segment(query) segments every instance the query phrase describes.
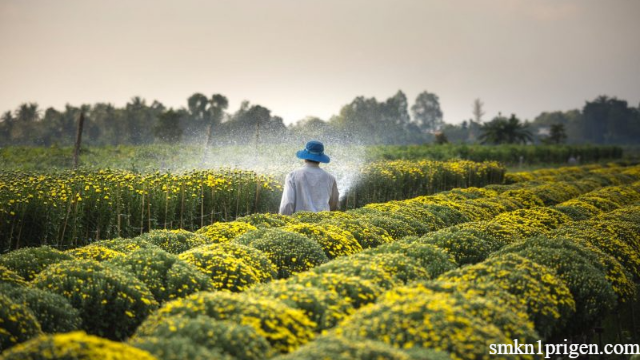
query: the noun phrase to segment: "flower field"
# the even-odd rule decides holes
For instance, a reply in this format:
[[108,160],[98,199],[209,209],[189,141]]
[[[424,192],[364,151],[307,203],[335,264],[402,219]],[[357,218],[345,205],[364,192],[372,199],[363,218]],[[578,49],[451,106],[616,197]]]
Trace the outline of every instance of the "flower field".
[[[101,240],[119,237],[131,238],[156,229],[181,229],[194,231],[217,221],[226,221],[254,213],[277,212],[281,195],[284,171],[271,175],[259,174],[253,171],[232,169],[210,170],[194,170],[178,173],[138,173],[122,170],[86,170],[43,173],[16,171],[0,172],[0,253],[28,246],[50,245],[59,248],[71,248]],[[481,186],[503,182],[505,168],[496,162],[475,163],[468,161],[449,161],[445,162],[423,161],[415,163],[396,161],[369,164],[361,167],[355,166],[349,171],[359,175],[351,191],[346,191],[344,206],[351,208],[368,203],[407,198],[460,187]]]
[[[158,229],[65,249],[47,246],[25,247],[0,255],[0,359],[108,358],[113,359],[401,359],[405,360],[446,359],[535,358],[539,355],[489,355],[488,344],[543,341],[556,342],[566,339],[585,340],[607,315],[634,304],[640,279],[640,166],[621,166],[612,164],[512,174],[507,185],[485,183],[438,193],[364,204],[360,207],[342,212],[297,213],[290,217],[248,211],[236,220],[178,230]],[[263,179],[249,184],[271,184]]]

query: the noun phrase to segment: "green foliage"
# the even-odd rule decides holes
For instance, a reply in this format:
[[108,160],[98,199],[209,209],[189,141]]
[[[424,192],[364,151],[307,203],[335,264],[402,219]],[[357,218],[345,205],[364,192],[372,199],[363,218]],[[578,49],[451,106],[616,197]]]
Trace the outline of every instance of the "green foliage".
[[169,338],[145,337],[135,338],[129,341],[129,345],[147,352],[152,355],[158,360],[181,360],[185,359],[194,360],[233,360],[232,356],[224,355],[214,348],[210,349],[205,346],[197,344],[192,341],[188,338],[175,336]]
[[436,232],[425,236],[412,243],[415,244],[420,243],[425,245],[429,244],[445,250],[449,254],[453,256],[453,262],[461,265],[474,264],[484,260],[493,252],[499,249],[504,244],[499,241],[487,241],[487,237],[481,237],[476,235],[477,232],[472,230],[463,230],[456,232]]
[[175,230],[153,230],[134,239],[139,239],[151,243],[172,254],[178,254],[196,247],[207,243],[207,238],[202,235],[180,229]]
[[269,276],[271,274],[259,274],[259,269],[255,268],[248,262],[242,258],[219,251],[216,247],[211,250],[206,245],[185,252],[179,255],[179,259],[198,269],[209,278],[214,289],[235,292],[243,291],[255,284],[260,282],[262,278]]
[[502,343],[507,344],[511,342],[497,327],[474,316],[453,297],[442,293],[413,292],[409,293],[390,291],[374,305],[368,306],[355,313],[348,321],[343,323],[336,329],[337,333],[355,342],[361,337],[384,342],[397,348],[409,349],[416,348],[440,349],[451,353],[456,359],[481,358],[489,353],[488,344]]
[[375,301],[377,297],[383,293],[384,289],[373,282],[357,276],[351,276],[343,274],[327,272],[325,273],[316,273],[308,271],[295,275],[288,279],[288,283],[304,285],[306,287],[315,287],[336,294],[348,302],[356,309]]
[[80,170],[50,171],[42,172],[0,171],[0,218],[0,232],[8,236],[0,238],[0,251],[30,246],[53,245],[61,249],[87,245],[100,239],[131,238],[154,229],[182,229],[192,231],[217,221],[227,220],[252,213],[276,209],[279,202],[281,187],[275,177],[235,169],[193,170],[171,173],[160,173],[156,168],[149,172],[86,168]]
[[222,243],[230,241],[239,236],[258,228],[248,223],[235,221],[230,222],[218,222],[211,225],[205,226],[197,230],[196,233],[205,237],[207,243]]
[[632,223],[591,220],[574,222],[557,229],[548,235],[552,238],[564,237],[594,246],[618,260],[635,278],[640,278],[640,233],[638,229],[634,227]]
[[123,257],[116,258],[109,261],[109,264],[113,265],[131,274],[144,283],[157,301],[161,303],[175,298],[184,297],[198,291],[206,291],[215,289],[211,280],[194,266],[182,261],[178,257],[160,249],[148,248],[150,249],[139,249]]
[[510,118],[499,116],[495,118],[491,121],[481,126],[481,133],[479,140],[484,144],[492,144],[496,145],[501,144],[525,144],[533,140],[532,135],[528,128],[528,123],[523,124],[513,113]]
[[389,360],[451,360],[447,353],[425,350],[414,357],[403,351],[380,341],[361,339],[351,339],[333,334],[330,335],[322,336],[310,343],[289,354],[274,358],[274,360],[323,360],[327,359],[338,360],[378,360],[382,359]]
[[367,251],[370,254],[401,254],[408,257],[417,262],[418,265],[425,269],[431,278],[437,277],[443,273],[459,267],[452,255],[442,248],[422,241],[415,237],[408,237],[399,241],[381,246]]
[[418,262],[412,258],[399,254],[384,253],[378,254],[368,254],[362,253],[346,258],[340,258],[313,269],[316,274],[336,273],[351,276],[358,276],[371,281],[386,289],[393,288],[399,284],[418,279],[429,279],[429,272],[420,266]]
[[79,331],[70,333],[47,335],[42,335],[19,345],[2,354],[4,360],[101,360],[105,359],[114,360],[128,360],[132,359],[141,360],[156,360],[156,358],[146,351],[138,349],[123,343],[112,341],[95,336],[88,335],[83,332]]
[[276,299],[281,301],[290,307],[304,311],[308,318],[317,324],[315,331],[317,332],[334,327],[339,322],[347,318],[354,310],[349,301],[340,297],[338,293],[333,291],[329,291],[312,286],[304,285],[293,282],[283,280],[279,280],[270,283],[252,288],[248,293],[250,295],[254,294],[263,297]]
[[200,315],[193,317],[176,315],[167,317],[159,322],[151,324],[138,331],[130,341],[134,346],[149,337],[166,340],[177,338],[187,339],[193,343],[228,356],[232,359],[245,360],[257,360],[267,358],[273,355],[273,351],[269,342],[252,327],[247,325],[240,325],[230,321],[215,320],[208,316]]
[[567,323],[567,328],[556,330],[556,336],[578,335],[586,333],[611,310],[616,306],[616,295],[611,285],[605,277],[605,273],[590,263],[588,259],[569,249],[530,246],[518,251],[510,251],[508,248],[495,254],[495,256],[505,253],[514,253],[554,270],[559,278],[567,285],[575,301],[576,311]]
[[316,324],[308,319],[302,311],[291,308],[276,300],[252,297],[242,293],[236,294],[221,292],[200,292],[183,299],[175,300],[167,303],[144,322],[138,330],[139,333],[145,333],[147,328],[154,328],[168,317],[179,315],[192,318],[199,316],[207,316],[216,320],[226,320],[253,327],[259,335],[267,339],[274,349],[283,353],[293,351],[299,346],[311,340],[314,336],[312,331]]
[[0,284],[1,293],[11,299],[14,303],[26,306],[40,325],[42,332],[47,333],[69,332],[79,329],[81,322],[78,310],[72,307],[70,303],[63,296],[39,289],[21,286],[14,286],[7,284]]
[[79,310],[83,325],[83,329],[92,334],[116,340],[123,340],[132,334],[135,329],[158,305],[153,296],[144,283],[129,274],[110,266],[106,266],[91,260],[69,260],[50,266],[35,277],[32,283],[34,287],[52,292],[61,295],[67,299],[73,307]]
[[417,232],[409,226],[407,222],[397,218],[391,217],[386,217],[377,210],[360,208],[356,211],[351,211],[351,214],[356,215],[359,222],[366,224],[372,228],[382,228],[391,238],[391,240],[398,239],[408,236],[413,236],[417,235]]
[[4,266],[14,271],[28,281],[32,280],[34,277],[48,266],[66,260],[73,259],[73,256],[47,246],[33,248],[24,248],[12,251],[6,254],[0,255],[0,265]]
[[41,333],[41,327],[37,320],[27,306],[19,302],[15,302],[9,297],[0,293],[0,352],[1,352],[15,345]]
[[278,279],[286,278],[292,275],[312,268],[328,261],[328,259],[320,245],[316,242],[303,235],[278,229],[261,229],[259,230],[250,232],[235,239],[236,243],[252,247],[263,252],[278,269]]
[[141,236],[134,238],[130,239],[118,238],[107,240],[102,240],[93,243],[90,245],[99,246],[115,251],[127,254],[140,249],[153,248],[159,248],[151,242]]
[[65,251],[65,253],[71,255],[74,259],[90,260],[94,260],[100,262],[113,259],[119,257],[124,257],[126,253],[110,249],[100,245],[93,244]]
[[288,225],[281,230],[299,233],[306,236],[321,245],[328,259],[333,259],[340,256],[345,256],[357,253],[363,250],[361,246],[350,232],[333,225],[325,224],[318,226],[317,225],[301,223],[302,224]]
[[364,221],[359,220],[356,216],[349,215],[349,217],[335,217],[331,219],[323,220],[317,224],[322,227],[329,225],[338,227],[347,231],[350,232],[363,249],[374,248],[380,245],[388,243],[393,241],[393,239],[386,230]]
[[522,305],[526,305],[528,316],[534,323],[536,329],[542,337],[546,338],[557,331],[563,328],[575,311],[575,302],[571,293],[563,281],[558,278],[552,270],[520,256],[513,254],[505,254],[487,260],[483,262],[465,267],[444,274],[438,279],[444,281],[481,283],[490,282],[516,296]]
[[[575,254],[580,258],[587,259],[589,264],[596,267],[601,272],[605,274],[607,281],[611,283],[613,289],[617,295],[619,301],[624,302],[630,301],[634,299],[636,295],[636,287],[631,274],[627,272],[620,262],[610,255],[605,253],[595,246],[583,241],[577,241],[571,238],[556,237],[552,238],[541,236],[531,238],[511,244],[503,248],[500,252],[505,252],[518,253],[522,251],[527,252],[529,248],[534,248],[557,249],[561,251],[569,251]],[[607,290],[605,285],[602,290]]]
[[8,284],[18,286],[27,284],[23,278],[15,272],[0,264],[0,284]]
[[422,195],[432,194],[442,191],[472,186],[480,187],[490,184],[502,183],[506,168],[497,162],[476,162],[459,160],[455,161],[438,161],[422,159],[410,160],[399,160],[379,162],[373,162],[361,168],[359,179],[348,191],[345,195],[345,208],[357,208],[370,203],[379,203],[394,200],[403,200]]
[[281,227],[292,224],[298,223],[297,219],[297,215],[303,212],[297,212],[293,217],[271,213],[258,213],[244,216],[236,219],[236,221],[243,222],[250,224],[258,228],[262,228]]

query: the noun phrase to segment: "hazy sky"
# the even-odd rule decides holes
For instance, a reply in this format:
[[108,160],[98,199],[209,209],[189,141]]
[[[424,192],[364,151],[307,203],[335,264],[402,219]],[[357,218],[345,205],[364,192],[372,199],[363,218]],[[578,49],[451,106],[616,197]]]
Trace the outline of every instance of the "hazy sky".
[[0,111],[14,110],[21,102],[38,102],[42,108],[108,101],[120,107],[136,95],[174,107],[185,107],[187,97],[195,92],[225,94],[230,100],[230,111],[235,111],[243,99],[265,106],[289,124],[311,114],[326,119],[360,95],[384,100],[402,89],[412,103],[418,93],[425,90],[438,94],[446,121],[456,123],[471,117],[472,101],[478,97],[485,103],[486,119],[500,112],[531,119],[543,111],[578,109],[601,93],[618,97],[638,106],[640,95],[640,0],[295,0],[104,0],[0,0]]

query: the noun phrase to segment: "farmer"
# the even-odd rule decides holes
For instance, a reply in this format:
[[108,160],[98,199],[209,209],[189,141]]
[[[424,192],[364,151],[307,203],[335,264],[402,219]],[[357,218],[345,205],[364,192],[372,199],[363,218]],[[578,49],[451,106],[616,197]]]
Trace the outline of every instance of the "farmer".
[[300,159],[304,159],[304,167],[296,170],[287,175],[285,182],[279,213],[283,215],[289,215],[299,211],[308,211],[315,212],[336,210],[338,205],[339,194],[335,177],[325,171],[319,167],[319,163],[330,163],[330,158],[324,152],[324,145],[318,141],[309,141],[304,149],[297,152],[296,156]]

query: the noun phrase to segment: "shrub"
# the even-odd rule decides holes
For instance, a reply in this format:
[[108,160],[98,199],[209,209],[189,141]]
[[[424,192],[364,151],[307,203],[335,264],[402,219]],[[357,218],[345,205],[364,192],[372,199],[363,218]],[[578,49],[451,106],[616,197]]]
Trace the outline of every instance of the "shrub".
[[110,266],[104,266],[93,260],[70,260],[49,266],[32,281],[34,287],[47,290],[64,296],[71,304],[75,308],[79,310],[84,329],[89,333],[115,340],[121,340],[129,336],[142,321],[149,314],[158,306],[152,294],[142,282],[126,273]]
[[375,249],[367,251],[367,253],[374,254],[401,254],[413,259],[420,266],[425,269],[431,278],[436,277],[445,272],[459,267],[453,256],[446,251],[439,247],[419,241],[417,237],[408,237],[391,244],[386,244]]
[[443,232],[441,231],[426,235],[412,243],[414,244],[421,244],[434,246],[444,250],[453,257],[453,261],[460,265],[473,264],[484,260],[493,252],[497,250],[501,247],[502,243],[498,241],[490,242],[476,235],[477,232],[472,230],[464,230],[456,232]]
[[456,233],[462,231],[466,232],[471,231],[476,236],[486,239],[493,239],[487,241],[496,241],[505,245],[521,239],[521,232],[514,228],[496,222],[488,221],[481,221],[477,222],[471,222],[458,225],[442,230],[444,232]]
[[9,298],[15,303],[24,305],[31,311],[44,333],[48,333],[67,332],[77,330],[81,325],[81,319],[77,310],[71,306],[67,299],[60,295],[38,289],[21,286],[13,286],[9,284],[0,284],[0,292]]
[[273,360],[324,360],[328,359],[337,360],[416,360],[451,360],[450,356],[445,353],[432,350],[423,350],[418,356],[414,357],[403,351],[380,341],[361,339],[354,340],[332,334],[320,337],[319,338],[301,347],[297,350],[289,354],[277,357]]
[[350,315],[354,310],[348,301],[340,297],[337,292],[328,291],[312,286],[302,285],[281,280],[253,288],[247,293],[279,300],[293,308],[302,310],[310,320],[317,324],[315,331],[317,332],[334,327],[336,324]]
[[555,230],[548,236],[554,238],[565,237],[577,241],[590,244],[619,260],[622,265],[636,278],[640,278],[640,250],[636,244],[627,242],[639,235],[632,233],[633,229],[624,225],[630,223],[614,222],[588,221],[583,221],[579,222],[573,222]]
[[129,239],[121,238],[117,238],[109,240],[103,240],[92,243],[91,245],[100,246],[105,247],[109,249],[127,254],[140,249],[152,248],[156,248],[158,247],[140,236],[135,238]]
[[0,264],[0,284],[9,284],[19,286],[28,285],[23,278],[15,272]]
[[584,209],[583,207],[575,206],[567,206],[557,205],[552,208],[560,212],[561,212],[571,218],[572,221],[577,221],[586,220],[592,217],[593,213]]
[[351,213],[357,216],[357,221],[372,225],[375,227],[380,228],[386,231],[392,239],[399,239],[408,236],[414,236],[418,233],[404,221],[391,217],[387,217],[376,211],[366,211],[359,208],[360,212],[356,213],[352,212]]
[[197,344],[185,337],[177,336],[166,338],[161,338],[147,336],[139,338],[131,339],[128,344],[134,347],[147,352],[159,360],[181,360],[185,359],[194,360],[234,360],[231,356],[222,354],[216,349],[210,349],[205,346]]
[[[405,212],[389,211],[389,209],[384,206],[386,204],[371,204],[366,207],[353,210],[349,213],[356,215],[370,216],[373,218],[381,217],[386,219],[399,221],[405,229],[406,235],[400,237],[414,235],[422,235],[431,231],[430,224],[421,222],[417,217]],[[393,236],[394,236],[393,232],[386,228],[385,229]],[[385,227],[374,223],[374,225],[379,226],[384,228]]]
[[[449,284],[440,282],[418,282],[410,285],[394,289],[384,294],[378,302],[392,302],[396,299],[401,298],[412,298],[429,297],[439,293],[446,293],[454,302],[453,306],[460,307],[464,309],[466,313],[487,323],[496,326],[508,340],[517,339],[522,343],[532,343],[538,340],[539,336],[535,331],[533,323],[527,318],[526,313],[520,311],[520,307],[505,307],[501,300],[496,301],[492,298],[487,296],[479,296],[470,291],[465,291]],[[498,291],[492,291],[492,294],[498,294]]]
[[426,270],[419,266],[415,260],[400,254],[359,254],[343,259],[337,259],[312,270],[317,273],[339,273],[347,275],[358,276],[371,280],[386,289],[394,287],[399,283],[405,283],[412,280],[430,278]]
[[634,206],[629,206],[615,210],[611,212],[599,215],[597,220],[606,221],[621,221],[630,222],[640,226],[640,205],[636,205]]
[[593,217],[598,215],[603,212],[595,206],[578,198],[575,199],[572,199],[564,202],[557,205],[556,208],[560,209],[561,208],[573,208],[572,212],[575,213],[580,214],[580,217],[585,219]]
[[196,231],[196,234],[202,235],[207,238],[207,243],[223,243],[231,240],[250,231],[258,229],[254,226],[244,222],[233,221],[229,222],[219,222],[203,227]]
[[[548,229],[554,229],[564,224],[572,221],[570,217],[552,208],[544,207],[535,207],[537,208],[522,209],[511,212],[508,213],[509,217],[518,217],[522,219],[521,222],[526,224],[528,220],[534,219],[532,225],[536,226],[538,222]],[[503,216],[507,217],[506,213],[497,216],[494,220],[500,222],[500,218]]]
[[538,248],[540,247],[553,249],[568,250],[576,254],[580,257],[588,260],[589,264],[594,266],[606,275],[606,279],[611,283],[613,289],[621,302],[625,302],[634,299],[636,294],[636,286],[633,281],[632,277],[618,261],[610,255],[605,253],[598,248],[586,242],[577,241],[567,238],[549,238],[542,236],[527,239],[510,245],[502,249],[503,252],[517,253],[526,250],[531,247]]
[[178,230],[153,230],[136,238],[151,243],[172,254],[178,254],[198,246],[206,244],[208,240],[205,236],[188,231],[180,229]]
[[[589,330],[605,315],[616,306],[616,295],[611,285],[605,278],[605,274],[576,252],[566,249],[532,246],[514,253],[517,254],[556,271],[557,275],[568,287],[575,301],[576,313],[568,320],[566,329],[558,329],[556,335],[561,336],[568,334],[579,335]],[[508,253],[508,249],[499,253]]]
[[427,296],[421,293],[416,296],[389,296],[373,305],[362,308],[336,329],[336,333],[350,339],[355,342],[361,337],[381,341],[398,348],[409,349],[418,347],[444,350],[451,353],[456,359],[483,358],[489,351],[488,344],[502,343],[507,344],[512,342],[504,336],[498,328],[475,317],[458,305],[454,298],[447,294],[434,293]]
[[491,222],[499,224],[507,228],[516,233],[519,238],[526,238],[546,233],[547,229],[542,222],[535,217],[527,217],[528,213],[519,213],[525,209],[522,209],[515,212],[503,213],[495,217]]
[[26,280],[31,281],[34,277],[48,266],[66,260],[73,259],[73,256],[47,246],[33,247],[24,248],[12,251],[6,254],[0,255],[0,265],[14,271]]
[[186,296],[198,291],[205,291],[214,289],[213,285],[210,279],[201,272],[194,266],[182,261],[178,257],[158,248],[151,248],[147,249],[140,249],[129,254],[124,257],[119,257],[109,261],[109,263],[125,271],[134,275],[146,285],[158,302],[163,302],[172,299]]
[[321,246],[317,243],[303,235],[278,229],[262,229],[245,234],[237,238],[234,242],[242,245],[246,245],[262,251],[278,269],[278,278],[286,278],[293,274],[308,270],[312,268],[328,261],[328,260]]
[[276,300],[251,297],[243,293],[233,294],[222,292],[200,292],[183,299],[175,300],[167,303],[141,325],[138,333],[145,333],[148,327],[155,327],[157,323],[163,321],[167,316],[180,315],[193,318],[200,315],[207,316],[216,320],[228,320],[244,325],[248,325],[254,328],[258,334],[266,338],[275,350],[283,353],[293,351],[299,346],[313,339],[313,329],[316,325],[300,310],[293,309]]
[[112,250],[106,247],[98,245],[88,245],[83,247],[67,250],[66,253],[72,255],[75,259],[86,260],[94,260],[100,262],[116,258],[126,256],[123,252]]
[[[443,223],[445,228],[451,226],[470,221],[469,217],[459,210],[452,208],[444,206],[431,204],[432,205],[423,205],[426,210],[433,214],[440,219]],[[411,203],[411,200],[406,201]]]
[[393,239],[386,230],[364,221],[357,220],[357,218],[343,218],[337,217],[322,221],[317,224],[320,226],[332,225],[350,232],[363,249],[374,248],[382,244],[393,242]]
[[328,259],[333,259],[340,256],[344,256],[354,254],[362,251],[363,249],[350,232],[341,229],[332,225],[326,225],[320,226],[302,223],[304,224],[289,225],[284,227],[282,230],[299,233],[317,242],[323,249]]
[[291,218],[295,220],[297,224],[298,223],[310,223],[314,224],[329,220],[344,219],[352,219],[355,217],[350,212],[332,211],[311,212],[309,211],[300,211],[293,214]]
[[499,195],[502,197],[512,198],[519,202],[525,208],[529,208],[539,206],[541,207],[544,206],[544,202],[530,190],[524,189],[520,189],[518,190],[509,190],[502,193]]
[[591,194],[586,194],[577,198],[580,201],[591,205],[603,212],[609,212],[618,209],[620,206],[613,201],[590,193]]
[[19,345],[2,354],[4,360],[40,360],[44,359],[61,360],[73,359],[84,360],[101,360],[105,359],[114,360],[128,360],[132,359],[141,360],[155,360],[157,359],[146,351],[135,348],[126,344],[112,341],[98,337],[89,335],[80,331],[71,333],[48,335],[42,335],[29,341]]
[[581,192],[577,187],[565,182],[560,183],[556,182],[557,183],[545,183],[531,189],[532,192],[544,202],[545,206],[549,206],[557,204],[575,197],[579,196]]
[[252,327],[247,325],[241,325],[228,321],[214,320],[210,317],[202,315],[191,317],[177,315],[165,318],[161,321],[143,329],[144,331],[137,332],[131,341],[135,343],[148,337],[163,339],[170,339],[175,337],[188,339],[195,344],[211,349],[239,360],[255,360],[267,358],[274,355],[270,343]]
[[[406,201],[390,201],[385,203],[379,203],[366,205],[364,208],[377,210],[395,217],[400,215],[403,219],[407,219],[411,223],[417,222],[423,225],[415,229],[420,232],[424,231],[428,232],[437,230],[446,226],[443,221],[432,213],[423,205],[418,202]],[[422,226],[427,226],[426,230],[422,230]]]
[[188,338],[175,336],[169,338],[147,337],[141,337],[130,340],[128,344],[136,348],[146,351],[159,360],[181,360],[185,359],[194,360],[234,360],[231,356],[222,354],[215,348],[210,349],[202,345],[197,344]]
[[442,275],[438,280],[456,282],[491,282],[517,297],[522,304],[527,306],[527,311],[539,334],[545,338],[552,334],[555,330],[562,329],[568,319],[575,311],[575,302],[567,286],[556,276],[552,270],[515,254],[506,254],[498,257],[494,257],[477,264],[451,271]]
[[244,291],[254,284],[259,283],[258,269],[255,268],[241,258],[218,251],[209,251],[206,245],[185,252],[179,255],[179,259],[197,268],[208,277],[209,277],[214,288],[218,290],[224,290],[234,292]]
[[240,222],[244,222],[252,225],[258,228],[263,228],[282,227],[287,225],[300,223],[297,219],[297,212],[294,217],[271,213],[257,213],[238,218],[236,221]]
[[206,245],[200,248],[200,249],[219,254],[220,255],[232,256],[245,262],[254,268],[257,276],[260,282],[269,282],[277,276],[277,268],[269,259],[265,253],[252,247],[243,245],[233,242],[226,243]]
[[312,272],[303,272],[292,277],[287,280],[290,283],[316,287],[329,292],[335,292],[342,298],[351,304],[356,309],[364,305],[374,302],[384,291],[382,287],[378,286],[375,282],[356,276],[349,276],[344,274],[334,273],[324,273],[320,274]]
[[1,352],[15,345],[41,333],[41,329],[40,325],[29,309],[23,304],[14,302],[11,298],[3,294],[0,294],[0,352]]

